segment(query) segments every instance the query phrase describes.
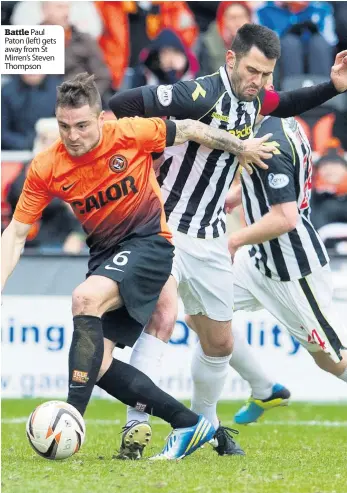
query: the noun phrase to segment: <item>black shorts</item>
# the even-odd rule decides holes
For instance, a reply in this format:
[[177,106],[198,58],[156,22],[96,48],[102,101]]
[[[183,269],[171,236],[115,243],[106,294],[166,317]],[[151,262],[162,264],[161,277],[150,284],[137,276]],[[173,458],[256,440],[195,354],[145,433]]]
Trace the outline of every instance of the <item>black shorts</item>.
[[102,317],[104,337],[113,341],[120,347],[128,346],[132,347],[148,322],[154,310],[161,291],[171,273],[174,247],[167,239],[158,235],[153,235],[145,237],[134,237],[123,241],[110,250],[97,256],[92,256],[89,261],[89,270],[87,276],[98,275],[109,278],[117,282],[124,306],[117,310],[108,312]]

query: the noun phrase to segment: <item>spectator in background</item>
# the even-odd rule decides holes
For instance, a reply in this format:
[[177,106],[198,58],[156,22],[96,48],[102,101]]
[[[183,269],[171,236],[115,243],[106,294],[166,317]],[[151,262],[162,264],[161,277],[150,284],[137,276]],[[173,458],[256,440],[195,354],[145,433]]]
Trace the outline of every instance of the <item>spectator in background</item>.
[[60,82],[60,77],[51,75],[24,75],[14,75],[1,89],[1,146],[3,150],[29,150],[33,148],[35,133],[35,124],[41,118],[53,117],[55,113],[56,87]]
[[313,182],[313,186],[311,202],[311,219],[314,226],[318,230],[327,224],[336,223],[347,223],[347,163],[343,156],[343,152],[339,151],[335,148],[330,148],[321,158],[316,164],[315,172]]
[[1,25],[8,25],[11,23],[10,20],[13,10],[15,6],[18,2],[14,1],[1,1]]
[[188,80],[195,77],[198,70],[198,64],[197,60],[191,51],[185,46],[176,33],[169,29],[164,29],[151,43],[148,48],[144,49],[140,54],[140,63],[135,69],[131,87],[138,87],[144,85],[173,84],[181,80]]
[[338,51],[347,50],[347,1],[335,1],[331,2],[333,6],[334,12],[334,16],[336,27],[336,32],[338,39]]
[[[93,1],[78,0],[70,2],[70,23],[74,25],[78,30],[89,34],[94,38],[98,38],[102,31],[102,22],[99,16]],[[26,1],[14,2],[1,2],[1,10],[4,3],[15,4],[9,24],[18,25],[38,25],[42,23],[43,19],[42,6],[41,7],[42,1]]]
[[200,2],[194,1],[185,2],[193,14],[196,22],[199,28],[201,34],[204,34],[208,29],[210,24],[216,19],[217,11],[219,7],[222,2],[214,1],[202,1]]
[[[75,254],[79,254],[84,247],[85,236],[78,221],[74,216],[69,206],[55,197],[43,212],[41,220],[36,222],[33,226],[29,234],[26,247],[62,249],[64,253]],[[59,131],[57,122],[55,118],[41,119],[35,124],[36,136],[33,151],[34,155],[47,149],[59,136]],[[30,162],[25,163],[21,172],[11,185],[8,193],[7,200],[11,207],[13,214],[23,187]]]
[[125,4],[133,3],[134,2],[110,1],[105,0],[93,2],[97,9],[103,24],[103,32],[99,39],[99,45],[103,53],[103,56],[111,75],[112,85],[113,90],[119,90],[123,82],[125,72],[130,60],[130,43],[129,30],[128,11]]
[[186,2],[176,1],[137,2],[133,1],[95,1],[95,5],[103,22],[103,33],[99,41],[107,64],[112,75],[113,89],[118,90],[129,87],[126,75],[128,66],[132,67],[136,65],[140,51],[147,45],[149,40],[155,39],[164,28],[171,29],[178,33],[185,45],[192,49],[198,38],[199,30],[194,17]]
[[185,45],[189,48],[193,50],[199,36],[199,29],[194,15],[188,6],[187,2],[183,1],[158,1],[160,2],[152,2],[154,9],[156,3],[159,3],[159,10],[157,20],[153,14],[151,19],[152,23],[150,37],[152,39],[157,36],[164,28],[174,30],[180,37]]
[[41,5],[43,16],[43,20],[42,24],[54,24],[62,26],[65,31],[65,71],[64,80],[72,79],[77,74],[83,72],[87,72],[95,75],[95,81],[99,91],[104,101],[111,95],[111,77],[108,69],[97,41],[88,34],[80,31],[70,22],[70,2],[42,1]]
[[[342,142],[341,143],[341,144],[345,152],[347,152],[347,101],[346,103],[346,107],[345,111],[337,111],[333,129],[333,135]],[[347,100],[347,94],[346,96],[345,94],[346,98]]]
[[327,2],[317,2],[299,1],[289,2],[276,1],[266,2],[265,6],[257,10],[256,17],[257,22],[275,31],[281,37],[282,53],[279,62],[282,77],[301,75],[307,73],[329,77],[335,46],[337,42],[334,19],[331,5]]
[[252,16],[252,11],[248,3],[243,1],[220,2],[215,21],[211,23],[206,33],[203,37],[203,43],[204,47],[201,53],[199,60],[205,73],[213,73],[217,71],[219,67],[225,64],[225,60],[226,50],[230,49],[231,44],[236,34],[237,30],[245,24],[251,22]]

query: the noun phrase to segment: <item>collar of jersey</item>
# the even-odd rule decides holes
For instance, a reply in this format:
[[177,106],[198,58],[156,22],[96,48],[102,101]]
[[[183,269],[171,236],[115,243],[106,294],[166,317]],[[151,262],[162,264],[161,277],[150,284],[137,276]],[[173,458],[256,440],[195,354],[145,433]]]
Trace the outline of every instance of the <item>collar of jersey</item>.
[[222,81],[230,97],[237,100],[238,101],[240,101],[236,96],[233,91],[229,77],[225,66],[221,66],[219,70]]
[[260,129],[262,125],[266,120],[270,118],[270,115],[268,115],[264,117],[259,123],[255,124],[253,134],[254,132],[254,137],[257,134]]

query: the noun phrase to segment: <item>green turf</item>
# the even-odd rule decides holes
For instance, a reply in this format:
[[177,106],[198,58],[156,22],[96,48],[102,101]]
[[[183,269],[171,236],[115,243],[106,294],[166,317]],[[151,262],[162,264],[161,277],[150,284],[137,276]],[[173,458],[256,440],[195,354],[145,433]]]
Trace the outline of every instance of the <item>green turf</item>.
[[[239,440],[247,453],[247,457],[219,457],[208,445],[180,462],[119,461],[112,458],[120,443],[120,424],[93,423],[94,419],[119,420],[122,424],[125,417],[125,406],[108,401],[92,400],[86,414],[87,424],[87,439],[80,452],[66,461],[49,461],[41,458],[34,453],[27,442],[24,423],[8,423],[13,418],[27,416],[41,400],[4,400],[2,404],[2,489],[3,493],[172,493],[226,493],[347,493],[347,405],[329,405],[293,404],[288,408],[275,409],[266,413],[265,422],[246,427],[237,427],[240,431]],[[154,438],[146,456],[159,452],[169,431],[169,426],[160,424],[156,419],[153,426]],[[221,419],[228,423],[240,403],[220,403],[218,413]],[[319,421],[340,422],[342,426],[309,426],[302,421]]]

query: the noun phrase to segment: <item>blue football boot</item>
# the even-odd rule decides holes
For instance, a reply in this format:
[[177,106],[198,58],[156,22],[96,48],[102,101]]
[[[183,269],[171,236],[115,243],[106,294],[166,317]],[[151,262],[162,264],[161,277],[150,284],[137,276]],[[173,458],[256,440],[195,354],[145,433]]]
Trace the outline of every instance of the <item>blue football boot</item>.
[[275,384],[272,389],[272,393],[270,397],[266,399],[256,399],[252,397],[248,400],[246,404],[235,414],[234,419],[235,423],[240,424],[248,424],[256,421],[262,416],[264,412],[275,407],[288,405],[290,397],[290,391],[286,388],[279,384]]
[[205,443],[210,441],[214,436],[216,432],[215,428],[213,426],[204,416],[200,415],[197,425],[191,427],[174,429],[169,436],[162,452],[159,454],[150,458],[150,460],[179,460],[191,454],[199,448]]

